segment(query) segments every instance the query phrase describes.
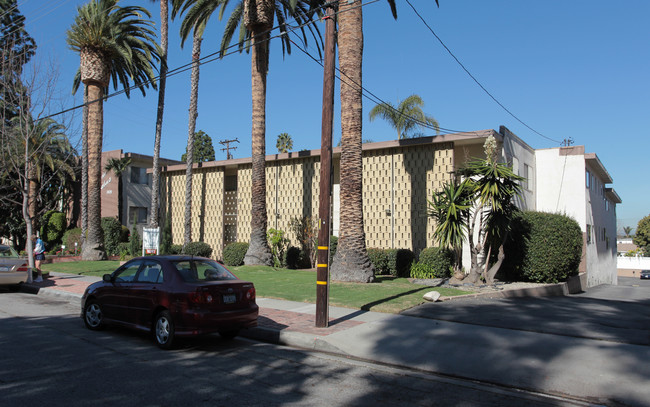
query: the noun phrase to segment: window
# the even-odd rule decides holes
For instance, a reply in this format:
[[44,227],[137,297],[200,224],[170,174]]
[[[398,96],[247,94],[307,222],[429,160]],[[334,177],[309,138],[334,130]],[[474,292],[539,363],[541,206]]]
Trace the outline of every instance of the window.
[[588,224],[586,226],[586,239],[588,244],[592,243],[591,235],[592,231],[591,233],[592,226]]
[[591,186],[591,175],[589,171],[586,171],[586,187],[588,190]]
[[146,171],[146,168],[138,167],[131,167],[131,183],[136,184],[149,184],[149,177]]
[[523,180],[522,187],[526,190],[532,190],[533,188],[533,174],[532,170],[530,166],[526,164],[524,164],[524,172],[523,176],[525,179]]
[[141,264],[141,261],[136,261],[131,263],[126,267],[122,270],[117,272],[115,277],[115,281],[120,283],[127,282],[133,282],[136,274]]
[[130,224],[137,223],[146,223],[147,221],[148,212],[148,208],[144,207],[129,207],[129,222]]
[[139,282],[158,283],[162,283],[163,280],[162,275],[162,269],[159,263],[149,261],[145,263],[137,277],[137,281]]

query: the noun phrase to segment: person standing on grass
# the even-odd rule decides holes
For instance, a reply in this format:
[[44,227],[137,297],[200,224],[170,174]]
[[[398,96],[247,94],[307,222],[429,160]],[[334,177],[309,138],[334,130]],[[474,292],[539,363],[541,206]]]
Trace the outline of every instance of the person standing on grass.
[[43,280],[42,276],[41,263],[45,258],[45,247],[44,243],[41,238],[36,236],[37,235],[32,235],[32,240],[35,244],[33,252],[34,254],[35,268],[37,272],[37,277],[33,282],[42,282]]

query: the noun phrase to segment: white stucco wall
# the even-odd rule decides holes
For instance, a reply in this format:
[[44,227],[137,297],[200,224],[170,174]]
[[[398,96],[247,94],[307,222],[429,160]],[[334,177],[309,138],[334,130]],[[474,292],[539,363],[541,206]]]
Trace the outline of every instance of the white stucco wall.
[[[536,150],[536,165],[537,191],[536,202],[537,210],[553,213],[561,213],[576,219],[583,233],[587,234],[584,253],[588,287],[604,284],[617,284],[616,261],[616,212],[615,204],[606,201],[604,190],[605,183],[597,176],[594,168],[590,169],[584,154],[584,147],[577,146],[567,149],[559,148]],[[587,187],[587,173],[591,178]]]
[[586,199],[585,182],[585,164],[584,155],[568,155],[560,156],[560,149],[546,149],[536,150],[536,178],[537,182],[536,201],[536,210],[553,213],[562,213],[573,218],[580,224],[582,231],[586,231],[586,221],[587,217],[585,203]]

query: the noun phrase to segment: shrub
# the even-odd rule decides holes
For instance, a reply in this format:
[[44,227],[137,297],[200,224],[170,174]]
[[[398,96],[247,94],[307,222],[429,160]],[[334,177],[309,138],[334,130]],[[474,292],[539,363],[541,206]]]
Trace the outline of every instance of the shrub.
[[289,223],[289,226],[291,230],[295,235],[300,245],[301,251],[304,253],[302,257],[308,259],[310,263],[309,267],[315,267],[317,250],[318,230],[318,221],[308,216],[300,218],[292,218]]
[[384,249],[372,248],[367,249],[368,256],[373,264],[375,275],[384,275],[391,274],[389,268],[387,251]]
[[135,221],[134,221],[129,241],[130,246],[129,247],[130,254],[133,256],[140,256],[142,252],[142,242]]
[[290,242],[287,238],[284,237],[284,231],[271,228],[267,231],[267,238],[272,254],[273,262],[275,267],[281,267],[285,256],[286,249]]
[[287,268],[292,269],[297,269],[302,267],[302,257],[301,250],[294,246],[290,246],[287,250],[285,257],[284,263]]
[[223,255],[223,259],[225,264],[229,266],[239,266],[244,264],[244,259],[245,255],[248,250],[249,244],[245,242],[234,242],[229,244],[224,248]]
[[399,277],[408,277],[410,274],[410,269],[412,264],[415,257],[414,253],[409,249],[387,249],[388,263],[389,273],[394,276]]
[[50,251],[54,250],[55,246],[59,246],[62,242],[62,238],[65,232],[66,222],[66,218],[64,213],[56,211],[48,211],[44,216],[42,220],[41,234],[42,238],[47,245]]
[[118,246],[121,240],[122,226],[119,221],[115,218],[111,217],[105,217],[101,219],[101,226],[103,230],[104,238],[104,245],[106,250],[109,255],[115,255],[120,254],[118,250]]
[[[420,253],[418,262],[412,265],[410,273],[411,277],[416,278],[446,278],[451,276],[453,265],[453,252],[448,249],[437,247],[424,248]],[[417,273],[431,274],[429,277],[417,277],[413,275],[415,266],[417,266]]]
[[164,225],[162,229],[161,240],[159,249],[161,254],[171,254],[172,238],[171,221],[171,217],[167,216],[165,220]]
[[510,238],[504,247],[506,255],[502,269],[501,278],[516,279],[544,283],[555,283],[567,280],[570,276],[577,275],[582,254],[583,237],[580,227],[575,220],[565,215],[528,211],[517,213],[513,220]]
[[183,245],[172,244],[169,248],[169,253],[166,253],[172,255],[177,255],[182,254],[183,247],[181,246]]
[[383,249],[371,248],[366,251],[374,267],[376,275],[392,275],[398,277],[409,277],[411,265],[415,257],[412,251],[408,249]]
[[410,277],[420,279],[426,279],[443,278],[439,275],[438,270],[432,266],[428,264],[418,262],[413,264],[412,264],[410,272]]
[[75,229],[70,229],[65,232],[62,239],[62,243],[65,244],[67,249],[74,252],[75,248],[75,243],[77,243],[77,252],[80,252],[81,248],[81,228],[73,228]]
[[127,255],[128,257],[130,254],[130,243],[128,242],[120,242],[117,246],[117,255],[119,255],[121,260],[125,260]]
[[185,246],[184,250],[184,254],[188,255],[195,256],[210,258],[211,254],[212,254],[213,250],[210,245],[204,242],[190,242]]

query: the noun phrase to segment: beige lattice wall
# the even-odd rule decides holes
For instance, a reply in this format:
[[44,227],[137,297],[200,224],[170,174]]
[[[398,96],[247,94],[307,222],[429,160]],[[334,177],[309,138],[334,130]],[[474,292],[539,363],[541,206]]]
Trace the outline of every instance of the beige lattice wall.
[[[213,168],[194,169],[192,183],[192,241],[202,241],[210,245],[213,249],[213,257],[221,259],[223,242],[223,168],[211,167]],[[184,171],[167,172],[162,183],[161,194],[162,217],[171,216],[172,234],[172,240],[174,244],[182,244],[184,240],[185,186],[186,176]]]
[[[364,177],[363,182],[364,216],[367,247],[390,248],[408,248],[417,251],[433,244],[434,223],[427,215],[428,208],[427,203],[434,191],[451,178],[454,165],[453,142],[402,147],[392,147],[364,152],[363,161]],[[290,219],[311,216],[315,221],[318,217],[320,165],[319,156],[307,156],[267,162],[266,174],[268,227],[283,230],[294,245],[298,244],[289,226]],[[193,241],[204,241],[214,248],[213,257],[221,258],[223,245],[223,230],[224,166],[213,166],[195,169],[193,183]],[[173,242],[179,245],[183,240],[185,171],[170,171],[164,173],[162,195],[163,216],[171,215]],[[237,241],[248,241],[251,231],[251,163],[238,164],[237,175]]]
[[318,217],[320,166],[319,157],[304,157],[298,159],[277,161],[266,167],[267,195],[268,227],[285,231],[285,237],[289,238],[294,246],[298,244],[294,234],[290,231],[289,222],[293,218],[311,217],[314,222]]
[[453,145],[449,143],[413,147],[385,149],[366,152],[363,159],[364,169],[364,216],[367,246],[382,248],[408,248],[416,252],[432,244],[432,237],[435,225],[428,216],[428,201],[436,189],[440,188],[445,181],[450,180],[453,169]]

